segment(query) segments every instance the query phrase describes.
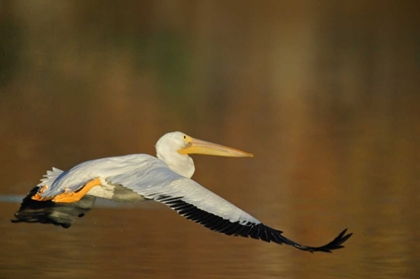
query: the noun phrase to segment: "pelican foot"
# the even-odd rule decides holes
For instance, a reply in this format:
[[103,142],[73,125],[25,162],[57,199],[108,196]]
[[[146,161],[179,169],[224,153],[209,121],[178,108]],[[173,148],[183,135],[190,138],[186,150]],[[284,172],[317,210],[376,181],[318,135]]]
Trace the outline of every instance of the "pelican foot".
[[96,186],[102,185],[99,178],[95,178],[95,179],[89,182],[80,189],[76,191],[72,192],[66,192],[58,195],[53,198],[52,201],[58,203],[70,203],[79,201],[89,190]]
[[51,200],[51,198],[45,198],[40,195],[42,193],[48,188],[47,185],[45,185],[40,188],[42,189],[39,189],[37,193],[31,197],[32,200],[41,201]]

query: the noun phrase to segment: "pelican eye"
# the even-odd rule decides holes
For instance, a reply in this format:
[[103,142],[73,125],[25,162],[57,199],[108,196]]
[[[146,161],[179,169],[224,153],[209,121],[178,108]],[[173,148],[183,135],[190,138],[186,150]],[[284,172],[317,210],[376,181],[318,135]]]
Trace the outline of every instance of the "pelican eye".
[[184,135],[183,138],[184,142],[190,143],[192,140],[192,138],[186,135]]

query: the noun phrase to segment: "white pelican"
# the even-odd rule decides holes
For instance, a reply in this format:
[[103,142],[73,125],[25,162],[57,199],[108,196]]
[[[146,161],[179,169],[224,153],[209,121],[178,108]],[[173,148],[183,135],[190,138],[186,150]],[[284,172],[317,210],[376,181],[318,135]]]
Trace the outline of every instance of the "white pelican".
[[92,208],[96,197],[119,201],[134,201],[151,200],[163,203],[174,210],[179,214],[212,230],[229,235],[256,238],[264,241],[290,245],[298,249],[313,252],[319,251],[326,252],[345,247],[341,245],[353,234],[346,234],[347,228],[343,231],[333,240],[324,246],[312,247],[301,245],[283,236],[281,231],[268,227],[252,216],[190,179],[195,170],[193,160],[187,154],[200,154],[235,157],[252,157],[252,154],[231,148],[195,139],[181,132],[174,132],[166,134],[159,139],[156,145],[157,158],[146,154],[137,154],[92,160],[79,164],[67,171],[54,168],[45,175],[40,184],[31,190],[23,201],[19,210],[14,216],[18,219],[12,222],[29,222],[50,223],[67,228],[74,222],[76,216],[81,217]]

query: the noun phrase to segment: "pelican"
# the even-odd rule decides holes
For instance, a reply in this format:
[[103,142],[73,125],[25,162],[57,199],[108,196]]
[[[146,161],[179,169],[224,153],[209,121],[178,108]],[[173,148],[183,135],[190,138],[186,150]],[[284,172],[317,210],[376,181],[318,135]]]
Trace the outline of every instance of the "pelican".
[[153,200],[164,204],[183,216],[212,230],[229,235],[255,238],[268,242],[290,245],[298,249],[311,252],[326,252],[345,247],[341,244],[351,237],[352,233],[346,234],[347,229],[343,230],[337,237],[327,244],[319,247],[304,246],[283,236],[282,231],[274,229],[264,224],[257,219],[210,191],[191,179],[195,169],[193,161],[189,154],[200,154],[233,157],[253,157],[250,153],[193,138],[181,132],[170,132],[161,137],[156,144],[157,158],[146,154],[136,154],[98,159],[84,162],[66,171],[55,168],[48,172],[37,186],[31,190],[23,200],[19,211],[15,213],[16,219],[11,222],[48,223],[68,228],[74,221],[76,217],[81,217],[93,207],[96,197],[110,200],[134,202],[148,200]]

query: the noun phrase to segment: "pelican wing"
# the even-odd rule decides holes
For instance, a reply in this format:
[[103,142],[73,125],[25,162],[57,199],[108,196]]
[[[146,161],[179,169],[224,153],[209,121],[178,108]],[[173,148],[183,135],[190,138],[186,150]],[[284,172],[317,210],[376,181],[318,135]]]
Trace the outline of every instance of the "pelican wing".
[[106,178],[109,183],[121,185],[148,199],[152,199],[162,203],[173,209],[179,214],[214,231],[230,235],[246,237],[250,237],[268,242],[291,245],[298,249],[313,252],[319,251],[324,252],[330,252],[335,249],[343,248],[342,244],[352,235],[346,234],[346,230],[342,231],[332,242],[320,247],[312,247],[301,245],[283,236],[282,231],[271,228],[265,225],[258,220],[229,202],[203,187],[194,181],[179,175],[173,172],[164,164],[159,167],[155,168],[146,174],[135,172],[126,173]]

